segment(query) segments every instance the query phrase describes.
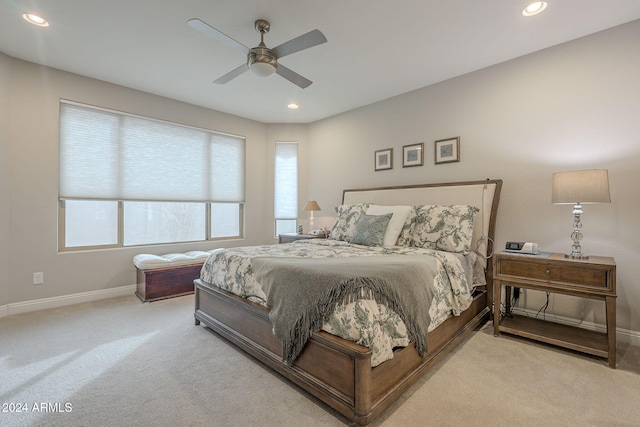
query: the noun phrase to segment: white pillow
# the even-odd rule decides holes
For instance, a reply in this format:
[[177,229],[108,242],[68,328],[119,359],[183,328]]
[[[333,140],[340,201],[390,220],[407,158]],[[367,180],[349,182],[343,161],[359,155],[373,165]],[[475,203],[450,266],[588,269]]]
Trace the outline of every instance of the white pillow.
[[383,247],[395,246],[407,218],[412,209],[412,206],[394,206],[370,205],[366,212],[369,215],[384,215],[392,212],[393,215],[386,229],[382,245]]

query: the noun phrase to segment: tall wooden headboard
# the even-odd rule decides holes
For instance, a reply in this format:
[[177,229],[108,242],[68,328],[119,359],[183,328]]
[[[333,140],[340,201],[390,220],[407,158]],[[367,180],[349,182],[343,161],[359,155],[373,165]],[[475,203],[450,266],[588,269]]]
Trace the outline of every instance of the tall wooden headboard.
[[[490,258],[493,254],[497,211],[498,207],[502,183],[501,179],[488,179],[479,181],[473,181],[397,186],[343,190],[343,204],[368,203],[383,205],[443,205],[462,204],[475,206],[480,210],[474,219],[474,230],[472,242],[472,248],[486,259]],[[486,262],[487,280],[492,279],[492,273],[491,262]]]

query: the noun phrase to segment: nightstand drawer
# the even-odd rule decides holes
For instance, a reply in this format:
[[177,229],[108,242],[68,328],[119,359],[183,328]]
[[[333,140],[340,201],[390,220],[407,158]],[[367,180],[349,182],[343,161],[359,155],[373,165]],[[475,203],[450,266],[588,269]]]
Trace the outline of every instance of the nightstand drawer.
[[565,282],[580,285],[592,286],[606,288],[607,286],[607,270],[600,268],[589,268],[589,266],[570,266],[565,264],[561,266],[547,263],[535,263],[524,261],[509,260],[503,259],[499,264],[497,273],[501,275],[507,275],[531,279],[536,279],[548,281]]

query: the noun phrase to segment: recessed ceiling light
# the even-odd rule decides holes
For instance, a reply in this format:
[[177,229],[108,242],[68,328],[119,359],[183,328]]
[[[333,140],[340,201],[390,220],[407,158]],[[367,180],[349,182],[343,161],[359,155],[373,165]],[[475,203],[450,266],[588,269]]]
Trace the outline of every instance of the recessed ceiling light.
[[46,20],[39,16],[32,14],[24,14],[22,15],[25,20],[31,24],[42,27],[47,27],[50,25],[49,24]]
[[292,110],[298,109],[299,107],[299,105],[295,103],[290,103],[289,105],[288,103],[288,108]]
[[547,7],[547,3],[543,1],[533,1],[523,10],[522,14],[525,16],[533,16],[538,14],[542,12]]

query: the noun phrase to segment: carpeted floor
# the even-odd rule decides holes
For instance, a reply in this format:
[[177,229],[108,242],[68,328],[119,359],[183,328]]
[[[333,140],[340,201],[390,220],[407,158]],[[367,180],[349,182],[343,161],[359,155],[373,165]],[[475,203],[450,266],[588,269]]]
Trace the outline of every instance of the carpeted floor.
[[[146,304],[131,296],[5,317],[0,322],[0,426],[345,426],[348,421],[202,326],[193,324],[193,295]],[[474,333],[433,370],[420,380],[373,425],[383,426],[640,426],[640,349],[624,345],[618,347],[618,370],[609,369],[603,360],[507,336],[493,337],[490,326]]]

